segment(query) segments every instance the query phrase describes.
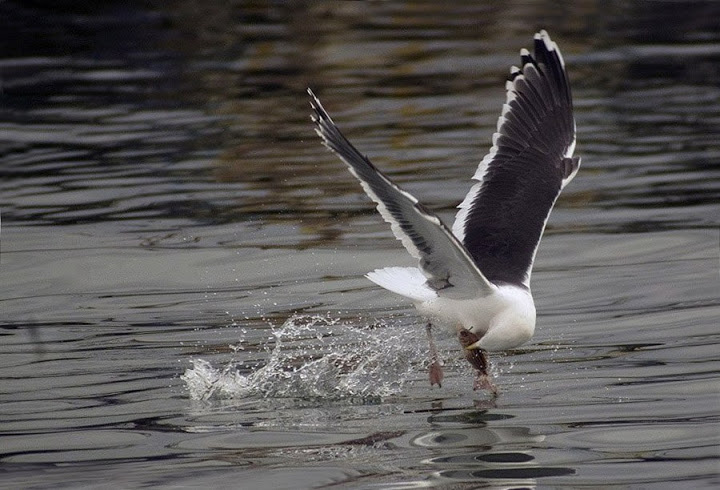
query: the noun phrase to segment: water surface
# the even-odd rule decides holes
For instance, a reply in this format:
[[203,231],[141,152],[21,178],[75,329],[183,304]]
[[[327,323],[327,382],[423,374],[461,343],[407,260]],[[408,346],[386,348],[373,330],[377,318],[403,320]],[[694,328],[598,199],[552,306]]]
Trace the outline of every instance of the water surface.
[[[714,21],[720,13],[715,2],[633,2],[608,6],[586,1],[561,9],[553,2],[489,2],[452,8],[426,3],[196,2],[178,1],[152,9],[142,2],[83,7],[46,2],[0,3],[2,102],[0,110],[0,334],[0,471],[3,485],[16,488],[139,487],[341,488],[711,487],[720,485],[718,443],[720,312],[718,267],[720,176],[720,40]],[[496,400],[471,390],[472,374],[448,333],[438,339],[447,370],[442,389],[429,387],[423,323],[409,304],[378,289],[361,275],[384,265],[412,264],[344,165],[320,145],[311,127],[305,87],[312,86],[343,130],[376,164],[450,223],[490,140],[504,97],[504,76],[538,28],[546,28],[562,48],[574,89],[582,170],[557,202],[537,257],[532,282],[539,320],[535,337],[523,347],[492,359],[501,394]]]

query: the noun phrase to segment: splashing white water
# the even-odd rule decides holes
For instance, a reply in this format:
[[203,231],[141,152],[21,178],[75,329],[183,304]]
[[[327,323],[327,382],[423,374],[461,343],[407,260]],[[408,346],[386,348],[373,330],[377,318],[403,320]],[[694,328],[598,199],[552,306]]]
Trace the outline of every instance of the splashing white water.
[[396,325],[373,328],[359,328],[320,316],[294,316],[273,332],[274,345],[266,348],[269,357],[263,366],[244,374],[239,371],[235,361],[219,369],[203,359],[192,359],[193,366],[182,375],[191,398],[196,400],[235,399],[250,397],[281,398],[280,397],[338,399],[357,397],[365,399],[381,398],[399,394],[406,381],[419,369],[418,365],[427,357],[424,344],[413,341],[418,334],[417,326]]

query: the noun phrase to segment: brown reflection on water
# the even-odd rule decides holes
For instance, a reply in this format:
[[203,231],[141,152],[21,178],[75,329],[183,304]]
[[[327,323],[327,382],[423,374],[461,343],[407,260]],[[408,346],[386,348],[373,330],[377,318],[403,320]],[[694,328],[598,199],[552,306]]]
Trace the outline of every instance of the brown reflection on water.
[[[183,54],[184,96],[190,96],[217,115],[219,156],[215,160],[214,176],[218,182],[243,184],[231,207],[221,210],[227,220],[294,225],[309,245],[336,245],[353,223],[374,211],[344,167],[319,144],[309,123],[305,87],[313,87],[349,138],[391,176],[432,207],[450,213],[466,192],[475,166],[490,146],[490,137],[504,97],[503,82],[510,64],[517,63],[517,50],[530,44],[532,32],[545,27],[562,46],[574,88],[579,125],[579,153],[584,157],[583,177],[563,194],[557,207],[580,211],[590,207],[647,209],[630,228],[643,231],[659,205],[701,206],[716,197],[717,188],[696,194],[653,183],[653,174],[677,170],[696,172],[698,182],[706,179],[703,152],[696,139],[689,151],[677,152],[684,133],[713,134],[717,114],[693,119],[683,113],[682,104],[717,100],[717,94],[709,89],[663,93],[663,85],[695,82],[694,72],[682,66],[718,67],[717,54],[691,49],[701,38],[692,32],[707,32],[710,4],[702,3],[696,8],[669,8],[660,14],[644,3],[612,4],[585,0],[565,9],[552,2],[493,2],[452,7],[433,3],[393,2],[366,3],[260,2],[203,3],[176,1],[169,17],[175,31],[170,48]],[[663,47],[647,43],[685,42],[693,62],[674,55],[670,60],[678,69],[659,71]],[[612,186],[616,172],[635,166],[646,169],[627,187]],[[668,30],[650,21],[673,11],[687,31]],[[582,222],[562,222],[552,218],[548,232],[588,229]],[[672,227],[683,218],[655,220],[653,226]],[[599,230],[612,231],[618,220],[608,216]],[[641,159],[663,155],[659,165],[651,166]],[[712,223],[702,210],[697,225]],[[595,54],[586,55],[589,46],[595,46]],[[708,72],[717,81],[717,69]],[[650,134],[664,134],[653,141]]]

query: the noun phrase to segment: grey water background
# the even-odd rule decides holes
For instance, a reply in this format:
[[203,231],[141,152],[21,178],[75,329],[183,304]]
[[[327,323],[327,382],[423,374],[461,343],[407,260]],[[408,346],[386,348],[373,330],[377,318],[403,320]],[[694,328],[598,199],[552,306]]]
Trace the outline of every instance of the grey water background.
[[[420,488],[636,487],[707,488],[720,486],[719,237],[720,205],[720,4],[713,2],[425,2],[81,2],[0,1],[0,485],[4,488]],[[501,394],[496,400],[472,390],[472,375],[450,335],[439,336],[447,375],[442,389],[428,387],[424,330],[411,305],[371,285],[361,274],[378,267],[412,263],[343,164],[321,146],[312,131],[305,88],[313,87],[349,138],[394,179],[451,223],[476,167],[487,149],[504,99],[504,78],[538,28],[546,28],[562,49],[573,85],[582,169],[557,202],[539,251],[532,282],[538,313],[536,337],[520,349],[492,358]]]

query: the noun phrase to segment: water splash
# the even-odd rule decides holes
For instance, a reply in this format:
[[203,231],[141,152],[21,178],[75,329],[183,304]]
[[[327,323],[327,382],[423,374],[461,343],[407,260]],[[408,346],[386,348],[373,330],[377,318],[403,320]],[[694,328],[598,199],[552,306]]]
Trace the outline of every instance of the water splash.
[[193,367],[186,370],[182,377],[186,384],[191,398],[197,400],[240,399],[250,397],[315,399],[334,400],[359,397],[365,400],[380,399],[400,393],[404,384],[420,369],[417,365],[427,358],[424,343],[413,342],[418,334],[417,325],[377,325],[362,328],[321,316],[294,316],[272,331],[272,336],[264,347],[268,354],[266,363],[255,369],[239,368],[236,360],[220,368],[203,359],[192,359]]

